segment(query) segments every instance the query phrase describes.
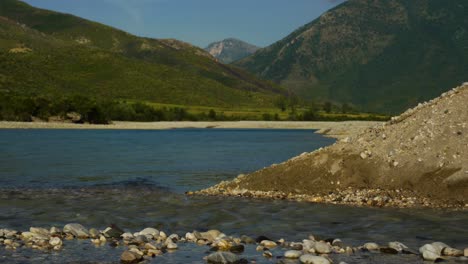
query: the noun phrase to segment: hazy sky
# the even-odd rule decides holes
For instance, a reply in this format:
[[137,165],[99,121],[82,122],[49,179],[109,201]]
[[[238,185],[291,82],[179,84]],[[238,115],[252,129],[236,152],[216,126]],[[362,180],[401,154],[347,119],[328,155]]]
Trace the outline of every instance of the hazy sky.
[[344,1],[342,0],[26,0],[26,2],[38,7],[69,13],[116,27],[137,35],[158,38],[176,38],[203,47],[212,42],[230,37],[234,37],[261,46],[267,46],[281,39],[299,27],[311,21],[327,10]]

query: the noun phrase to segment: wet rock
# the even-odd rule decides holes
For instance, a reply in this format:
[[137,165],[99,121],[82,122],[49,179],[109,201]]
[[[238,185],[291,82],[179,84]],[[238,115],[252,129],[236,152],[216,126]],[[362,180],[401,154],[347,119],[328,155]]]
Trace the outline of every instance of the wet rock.
[[266,248],[271,249],[276,247],[277,246],[276,242],[269,240],[264,240],[260,242],[260,245]]
[[54,247],[57,246],[61,246],[62,244],[62,240],[60,238],[56,237],[52,237],[49,241],[49,244]]
[[459,257],[464,255],[464,252],[462,250],[454,249],[456,248],[445,247],[444,249],[443,247],[442,254],[444,256],[448,256]]
[[292,250],[299,250],[299,251],[303,250],[303,245],[300,243],[292,242],[291,244],[290,242],[289,248]]
[[172,241],[173,240],[168,239],[168,242],[166,244],[166,248],[169,250],[174,250],[178,249],[178,248],[177,244]]
[[213,241],[221,235],[221,232],[218,230],[210,230],[206,232],[201,232],[200,234],[202,238],[207,240],[209,241]]
[[129,240],[134,238],[133,234],[129,233],[123,233],[121,236],[121,238],[125,240]]
[[435,248],[439,255],[443,255],[442,254],[443,249],[449,247],[447,248],[451,247],[446,244],[442,242],[433,242],[431,245]]
[[284,255],[285,258],[294,259],[298,259],[302,254],[302,252],[297,250],[289,250],[285,252]]
[[145,235],[143,236],[149,235],[154,236],[152,237],[157,238],[159,236],[160,232],[160,231],[154,228],[146,228],[139,232],[140,235]]
[[419,250],[424,260],[435,261],[441,258],[440,253],[438,248],[434,247],[435,246],[431,244],[427,244],[423,246],[419,249]]
[[332,252],[332,248],[328,243],[320,242],[316,242],[314,246],[315,251],[320,254],[328,254]]
[[193,233],[187,232],[185,236],[185,239],[188,241],[194,242],[198,240],[197,239],[195,235]]
[[99,237],[100,233],[97,229],[93,228],[92,227],[89,231],[89,233],[91,238],[95,238]]
[[399,254],[397,253],[401,252],[396,249],[391,247],[381,247],[380,250],[380,252],[387,254]]
[[89,231],[84,227],[80,224],[75,223],[71,223],[64,226],[63,231],[66,233],[72,234],[74,236],[78,238],[88,238],[89,236]]
[[342,247],[344,246],[343,242],[339,239],[334,239],[331,243],[332,246]]
[[121,256],[120,261],[121,259],[121,263],[128,264],[138,263],[142,258],[140,255],[130,251],[124,251]]
[[30,232],[36,234],[45,236],[49,236],[50,234],[49,230],[45,229],[46,228],[31,227],[30,230]]
[[207,257],[207,261],[208,263],[217,264],[236,264],[240,262],[240,260],[238,256],[230,252],[216,252],[211,254]]
[[138,255],[138,256],[142,257],[144,254],[140,249],[133,247],[135,248],[130,248],[129,251],[133,253]]
[[254,239],[248,236],[243,235],[242,237],[241,235],[241,239],[240,237],[242,243],[249,244],[254,244],[257,242]]
[[266,258],[272,258],[273,256],[272,252],[268,251],[270,250],[265,250],[267,251],[264,251],[262,255]]
[[21,237],[24,240],[29,240],[35,237],[36,235],[37,237],[37,234],[30,232],[22,232]]
[[304,254],[306,255],[302,255],[299,259],[301,263],[306,264],[331,264],[331,262],[326,258],[309,254]]
[[176,242],[180,240],[180,239],[179,235],[175,234],[171,234],[167,239],[169,239],[173,241],[174,242]]
[[107,238],[120,238],[124,231],[117,226],[113,224],[111,226],[106,228],[103,232],[103,235]]
[[150,241],[148,239],[146,236],[142,235],[139,235],[135,237],[134,240],[136,242],[140,244],[144,244]]
[[231,247],[230,247],[229,251],[233,253],[239,253],[237,254],[244,252],[245,248],[244,245],[235,245]]
[[147,255],[148,254],[150,256],[159,256],[163,254],[163,252],[161,250],[157,249],[148,249]]
[[388,243],[388,247],[397,250],[395,251],[401,252],[405,249],[408,249],[408,247],[402,243],[395,241],[394,242],[390,242]]
[[369,243],[367,243],[363,245],[363,248],[370,251],[377,250],[379,250],[379,248],[378,244],[371,242]]
[[229,250],[231,248],[232,244],[230,241],[223,239],[219,239],[212,243],[212,246],[218,247],[219,249],[224,250]]
[[50,231],[49,232],[51,235],[60,234],[62,233],[62,230],[59,228],[55,227],[51,227]]

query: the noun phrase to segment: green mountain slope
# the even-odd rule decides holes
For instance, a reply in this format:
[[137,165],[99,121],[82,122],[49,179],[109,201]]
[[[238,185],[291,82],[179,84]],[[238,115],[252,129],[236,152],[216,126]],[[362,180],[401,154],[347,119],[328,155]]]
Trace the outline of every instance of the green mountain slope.
[[0,5],[0,89],[7,89],[29,93],[57,93],[86,94],[104,96],[108,98],[144,100],[162,103],[232,107],[245,106],[260,106],[271,105],[274,97],[283,92],[278,86],[258,79],[233,66],[227,66],[217,62],[203,50],[177,40],[161,40],[137,37],[116,29],[70,15],[39,9],[15,0],[1,0]]
[[411,0],[350,0],[324,14],[319,18],[297,30],[282,40],[235,64],[257,75],[282,84],[305,98],[309,99],[351,103],[366,111],[399,112],[419,102],[435,97],[446,89],[455,86],[468,79],[468,3],[463,0]]
[[212,43],[205,48],[206,51],[219,60],[224,63],[230,63],[244,58],[256,52],[260,48],[253,45],[237,39],[229,38],[224,40],[217,42]]

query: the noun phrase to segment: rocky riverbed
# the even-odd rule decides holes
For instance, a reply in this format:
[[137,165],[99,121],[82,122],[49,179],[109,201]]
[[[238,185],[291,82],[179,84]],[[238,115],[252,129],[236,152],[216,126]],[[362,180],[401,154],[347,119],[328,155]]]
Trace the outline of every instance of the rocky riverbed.
[[463,85],[452,90],[429,102],[421,104],[386,123],[369,128],[362,132],[344,138],[332,146],[305,153],[280,164],[276,164],[247,175],[242,175],[231,181],[225,181],[194,194],[240,196],[300,200],[328,203],[379,206],[412,207],[418,206],[435,207],[468,208],[468,112],[466,105],[468,98],[468,85]]
[[[119,261],[123,263],[159,263],[167,261],[167,255],[177,255],[179,250],[185,253],[198,251],[198,259],[192,259],[186,262],[197,263],[309,263],[313,264],[348,263],[423,263],[423,261],[439,261],[443,260],[449,263],[462,263],[468,261],[468,248],[462,249],[453,248],[441,242],[435,242],[423,245],[418,249],[412,249],[400,242],[393,241],[380,245],[373,242],[369,242],[362,245],[350,245],[338,238],[321,238],[311,235],[300,241],[288,241],[284,239],[274,240],[265,236],[253,237],[244,236],[236,237],[227,235],[218,230],[209,230],[204,232],[194,231],[183,234],[170,234],[158,229],[149,227],[136,232],[126,232],[114,224],[102,230],[88,229],[78,223],[70,223],[61,228],[55,227],[48,228],[32,227],[27,231],[21,231],[6,229],[0,229],[0,253],[6,252],[0,260],[20,263],[36,260],[20,254],[26,250],[42,252],[41,258],[44,262],[47,258],[42,255],[55,255],[54,260],[60,260],[60,254],[70,251],[69,247],[80,247],[79,251],[91,245],[97,250],[108,251],[112,247],[115,256],[120,259],[96,260],[88,259],[87,262],[100,263],[114,263]],[[9,253],[13,257],[9,259],[4,259]]]

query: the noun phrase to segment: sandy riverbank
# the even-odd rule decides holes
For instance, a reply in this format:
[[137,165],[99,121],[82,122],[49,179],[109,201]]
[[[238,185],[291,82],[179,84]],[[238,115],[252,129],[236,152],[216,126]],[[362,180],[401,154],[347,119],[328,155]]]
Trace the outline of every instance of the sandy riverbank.
[[16,122],[0,121],[0,129],[117,129],[140,130],[158,130],[182,128],[207,128],[230,129],[313,129],[319,130],[318,133],[337,138],[343,138],[361,131],[366,128],[379,124],[381,122],[363,121],[327,122],[303,122],[281,121],[244,121],[222,122],[132,122],[126,122],[116,121],[109,125],[78,124],[66,123],[40,122]]
[[232,181],[224,182],[198,193],[205,195],[220,195],[258,197],[299,200],[343,204],[402,207],[422,206],[435,207],[451,207],[468,209],[468,136],[468,112],[465,105],[468,100],[468,84],[454,89],[429,102],[423,103],[382,125],[366,129],[362,132],[343,139],[331,146],[298,156],[282,163],[271,166],[248,175],[242,175]]

